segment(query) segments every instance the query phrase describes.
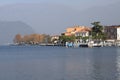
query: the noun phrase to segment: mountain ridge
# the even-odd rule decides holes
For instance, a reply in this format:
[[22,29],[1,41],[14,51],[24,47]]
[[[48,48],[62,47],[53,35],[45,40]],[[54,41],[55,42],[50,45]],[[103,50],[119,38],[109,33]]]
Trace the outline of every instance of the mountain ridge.
[[63,32],[67,27],[75,25],[80,25],[91,26],[91,23],[95,21],[99,21],[102,22],[103,25],[112,25],[120,24],[120,10],[119,12],[120,4],[119,6],[120,2],[112,4],[103,6],[98,6],[83,10],[80,10],[74,9],[68,6],[53,4],[40,4],[42,3],[34,4],[17,4],[13,5],[5,6],[0,7],[0,16],[1,20],[12,20],[16,21],[19,20],[24,22],[31,26],[31,27],[35,29],[36,32],[55,34],[58,33]]
[[34,31],[30,26],[23,22],[19,21],[0,21],[0,44],[12,43],[14,38],[16,34],[21,34],[21,35],[34,33]]

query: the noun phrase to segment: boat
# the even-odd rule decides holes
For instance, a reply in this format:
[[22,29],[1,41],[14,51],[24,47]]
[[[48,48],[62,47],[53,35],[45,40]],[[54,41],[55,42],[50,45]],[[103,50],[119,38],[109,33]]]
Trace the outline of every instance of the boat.
[[88,43],[82,43],[78,46],[81,47],[88,47]]
[[94,42],[93,47],[102,47],[102,45],[97,43],[95,43]]

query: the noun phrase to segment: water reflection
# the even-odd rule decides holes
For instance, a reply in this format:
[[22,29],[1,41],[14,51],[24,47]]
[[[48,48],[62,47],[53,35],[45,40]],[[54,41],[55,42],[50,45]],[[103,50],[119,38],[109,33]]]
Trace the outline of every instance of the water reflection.
[[65,73],[64,80],[86,80],[90,79],[91,67],[92,67],[91,64],[91,58],[90,60],[91,57],[89,53],[91,53],[91,50],[88,51],[86,48],[85,50],[81,52],[80,50],[69,50],[69,54],[68,52],[67,55],[65,63]]
[[93,54],[92,57],[92,62],[93,68],[91,76],[92,76],[92,80],[116,80],[116,65],[115,67],[116,63],[115,64],[116,60],[116,57],[117,51],[114,47],[114,49],[110,48],[102,48],[100,49],[94,49],[92,53]]
[[117,56],[116,60],[117,66],[116,64],[117,69],[117,73],[116,76],[117,74],[117,79],[120,80],[120,49],[118,47],[117,52]]
[[[77,49],[71,48],[63,48],[39,47],[28,47],[24,48],[18,47],[20,48],[8,48],[10,49],[6,51],[6,48],[1,50],[0,53],[0,80],[120,80],[120,52],[119,48],[75,48]],[[17,52],[18,50],[22,52]]]

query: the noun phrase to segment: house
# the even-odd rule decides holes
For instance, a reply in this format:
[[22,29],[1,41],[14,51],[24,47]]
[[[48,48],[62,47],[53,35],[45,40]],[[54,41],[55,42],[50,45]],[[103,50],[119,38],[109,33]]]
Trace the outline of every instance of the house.
[[59,35],[53,35],[55,36],[51,36],[51,41],[55,44],[57,44],[59,39]]
[[87,31],[83,30],[83,31],[76,32],[75,34],[76,38],[77,36],[88,37],[89,35],[89,31]]
[[90,33],[91,29],[90,27],[82,26],[76,26],[68,28],[67,27],[65,34],[67,36],[75,35],[76,36],[80,36],[84,37],[89,36],[89,31]]
[[120,25],[117,25],[113,26],[105,26],[104,31],[106,35],[107,39],[112,40],[120,40]]

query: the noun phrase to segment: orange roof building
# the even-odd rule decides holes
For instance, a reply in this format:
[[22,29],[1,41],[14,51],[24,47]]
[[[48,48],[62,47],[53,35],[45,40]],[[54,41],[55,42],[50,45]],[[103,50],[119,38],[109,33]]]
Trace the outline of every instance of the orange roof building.
[[82,26],[73,26],[75,27],[67,28],[65,34],[67,36],[76,35],[74,34],[78,33],[85,32],[83,33],[91,31],[91,28],[90,27]]

